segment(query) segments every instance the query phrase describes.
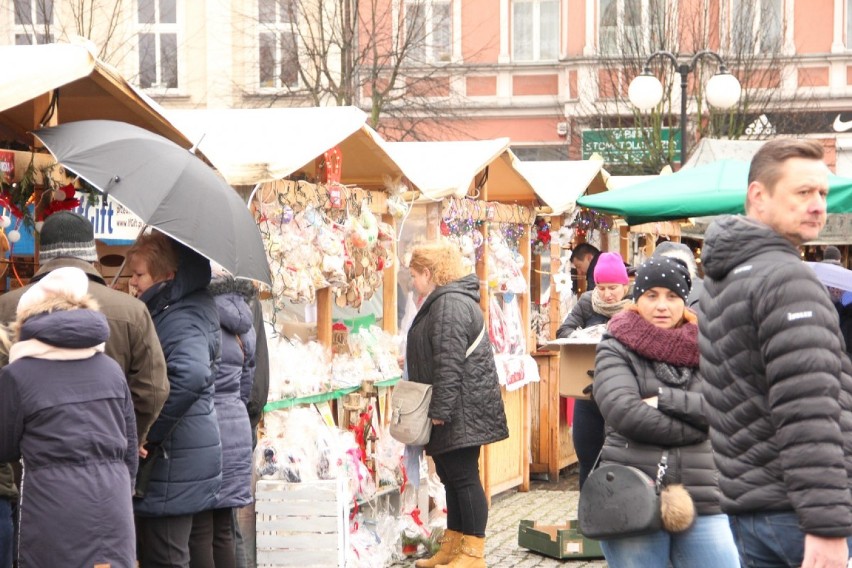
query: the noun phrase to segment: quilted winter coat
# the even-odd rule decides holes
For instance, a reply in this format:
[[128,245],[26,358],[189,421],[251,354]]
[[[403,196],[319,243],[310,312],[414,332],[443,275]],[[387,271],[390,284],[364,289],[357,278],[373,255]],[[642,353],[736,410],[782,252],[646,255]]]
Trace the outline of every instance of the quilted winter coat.
[[836,311],[824,286],[801,260],[798,249],[767,226],[742,216],[723,217],[708,228],[702,257],[705,270],[704,291],[699,304],[701,365],[712,441],[723,495],[722,510],[730,514],[776,511],[796,511],[802,532],[827,537],[852,536],[852,381],[850,359],[845,355]]
[[179,267],[174,279],[151,287],[140,297],[150,310],[166,360],[171,390],[159,416],[149,431],[148,441],[160,444],[161,455],[154,465],[145,497],[134,501],[136,515],[149,517],[193,514],[213,508],[217,502],[222,479],[222,452],[219,428],[214,406],[214,381],[219,363],[221,334],[218,313],[214,299],[206,289],[211,276],[209,261],[182,245],[176,245],[179,251]]
[[222,470],[222,484],[216,508],[242,507],[252,502],[251,487],[252,432],[247,409],[254,374],[256,335],[252,324],[253,316],[247,300],[253,292],[253,286],[247,281],[225,278],[216,280],[207,288],[214,296],[218,310],[222,333],[222,356],[215,382],[215,407],[221,435],[223,461]]
[[[0,372],[0,461],[14,461],[23,456],[24,470],[19,508],[18,563],[21,568],[55,566],[133,566],[135,562],[135,538],[131,494],[137,466],[138,449],[132,397],[123,371],[115,361],[103,353],[88,355],[88,350],[105,341],[109,333],[107,319],[100,313],[86,308],[33,315],[22,323],[19,347],[32,338],[50,348],[14,360]],[[68,352],[84,352],[80,355],[69,356]]]
[[414,319],[407,337],[406,359],[410,380],[433,385],[433,392],[429,412],[430,418],[443,420],[445,425],[433,426],[430,440],[425,449],[428,455],[436,455],[461,448],[485,445],[507,438],[509,434],[492,348],[487,329],[480,343],[469,357],[465,358],[466,352],[483,330],[484,320],[479,303],[479,281],[476,275],[471,274],[435,289],[426,299]]

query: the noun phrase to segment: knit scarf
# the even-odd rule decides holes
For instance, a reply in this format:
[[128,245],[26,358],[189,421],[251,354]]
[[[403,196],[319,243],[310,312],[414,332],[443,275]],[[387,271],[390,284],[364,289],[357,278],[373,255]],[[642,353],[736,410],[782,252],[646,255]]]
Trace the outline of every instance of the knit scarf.
[[614,303],[606,303],[601,299],[597,288],[593,290],[591,298],[593,311],[607,318],[610,318],[621,311],[633,302],[630,298],[625,298],[618,302]]
[[[698,328],[695,323],[688,321],[677,327],[670,329],[662,329],[645,320],[634,307],[630,306],[610,320],[607,329],[610,335],[644,358],[679,368],[684,367],[697,368],[699,363]],[[658,378],[669,384],[684,384],[689,378],[666,376]],[[679,372],[671,371],[676,376]]]

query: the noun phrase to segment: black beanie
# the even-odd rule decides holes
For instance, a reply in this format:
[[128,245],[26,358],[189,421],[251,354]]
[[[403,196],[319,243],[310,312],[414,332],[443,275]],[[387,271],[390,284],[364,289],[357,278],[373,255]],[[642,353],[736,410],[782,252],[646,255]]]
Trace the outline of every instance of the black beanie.
[[666,257],[653,257],[644,263],[637,269],[633,292],[634,302],[648,290],[655,287],[661,287],[671,290],[685,301],[689,294],[691,286],[691,280],[688,269],[684,262],[676,258]]
[[40,234],[40,246],[39,251],[40,261],[45,262],[61,257],[69,257],[91,262],[97,261],[97,256],[94,235],[94,230],[91,222],[81,215],[67,211],[59,211],[48,216],[44,222]]

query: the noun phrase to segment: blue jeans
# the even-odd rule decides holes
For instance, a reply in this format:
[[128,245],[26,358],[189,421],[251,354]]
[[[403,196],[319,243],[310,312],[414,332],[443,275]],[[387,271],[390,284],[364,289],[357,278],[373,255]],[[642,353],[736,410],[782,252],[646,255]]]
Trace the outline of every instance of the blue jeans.
[[10,499],[0,498],[0,568],[12,568],[13,564],[14,538],[13,509]]
[[[775,568],[798,567],[803,562],[805,534],[799,528],[797,515],[793,512],[774,512],[734,515],[730,516],[730,522],[735,538],[743,568]],[[852,539],[849,539],[850,550],[852,550]]]
[[712,515],[698,516],[692,527],[686,531],[676,534],[660,531],[649,535],[601,541],[601,547],[610,568],[696,568],[740,568],[736,547],[727,516],[720,514]]

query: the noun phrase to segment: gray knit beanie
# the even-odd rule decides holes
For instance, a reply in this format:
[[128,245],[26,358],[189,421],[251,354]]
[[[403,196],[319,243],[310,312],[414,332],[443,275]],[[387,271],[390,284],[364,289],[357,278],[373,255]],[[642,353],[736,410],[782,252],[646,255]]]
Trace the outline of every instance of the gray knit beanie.
[[98,259],[94,237],[94,230],[91,222],[81,215],[68,211],[59,211],[48,216],[43,225],[40,234],[40,262],[46,262],[61,257],[70,257],[94,263]]

